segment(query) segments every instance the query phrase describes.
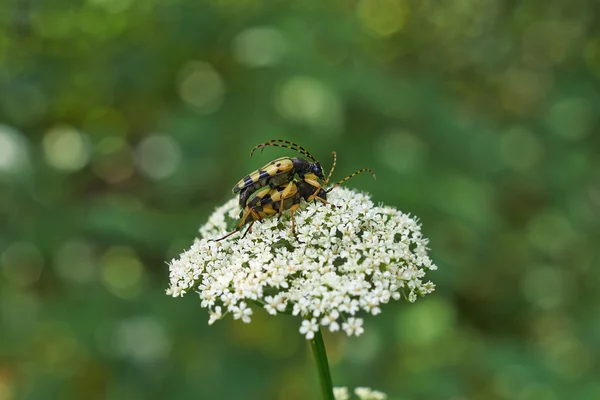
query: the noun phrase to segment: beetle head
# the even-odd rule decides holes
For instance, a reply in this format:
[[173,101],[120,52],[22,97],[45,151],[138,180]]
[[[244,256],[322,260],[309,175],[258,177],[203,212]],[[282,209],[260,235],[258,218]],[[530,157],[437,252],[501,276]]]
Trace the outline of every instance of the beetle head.
[[319,178],[323,180],[324,180],[324,176],[323,171],[318,161],[317,163],[311,164],[311,172],[313,173]]

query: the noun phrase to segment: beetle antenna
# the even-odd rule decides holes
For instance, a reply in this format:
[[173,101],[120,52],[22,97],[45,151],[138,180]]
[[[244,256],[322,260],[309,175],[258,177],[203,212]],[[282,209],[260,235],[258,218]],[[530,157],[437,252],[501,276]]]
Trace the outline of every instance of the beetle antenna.
[[299,145],[293,142],[285,140],[279,139],[274,139],[267,142],[258,145],[254,147],[251,151],[250,155],[251,157],[256,150],[260,148],[262,152],[266,146],[287,148],[298,152],[304,155],[310,159],[314,162],[318,162],[306,149]]
[[371,173],[374,179],[376,179],[376,175],[375,174],[372,170],[368,168],[364,168],[357,171],[352,174],[347,176],[335,184],[330,188],[327,191],[327,193],[331,192],[334,188],[340,185],[346,181],[359,174],[367,171]]
[[337,159],[337,155],[335,151],[333,151],[332,154],[334,159],[333,164],[325,182],[325,185],[326,187],[331,177],[336,165]]

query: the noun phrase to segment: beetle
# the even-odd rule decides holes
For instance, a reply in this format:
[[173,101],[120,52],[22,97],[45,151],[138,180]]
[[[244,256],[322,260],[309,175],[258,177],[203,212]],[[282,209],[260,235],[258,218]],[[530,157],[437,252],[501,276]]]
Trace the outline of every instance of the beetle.
[[236,227],[233,231],[218,239],[210,239],[218,242],[241,230],[244,225],[249,224],[249,226],[242,238],[251,230],[254,223],[274,216],[288,210],[291,212],[292,232],[296,238],[294,213],[303,201],[316,201],[318,200],[324,204],[337,207],[327,201],[327,194],[336,187],[353,177],[363,172],[369,171],[376,178],[375,174],[371,169],[365,168],[359,170],[352,174],[347,176],[328,189],[326,190],[321,187],[316,188],[309,182],[317,179],[316,175],[311,173],[306,174],[305,179],[301,180],[295,179],[288,183],[279,186],[273,189],[266,186],[255,192],[253,196],[249,199],[245,207],[240,213],[240,219]]
[[[320,188],[319,180],[325,180],[321,165],[308,151],[298,144],[286,140],[278,139],[274,139],[267,142],[259,144],[252,149],[250,155],[252,156],[255,151],[260,148],[262,152],[266,146],[281,147],[295,150],[310,159],[310,161],[299,157],[281,157],[272,161],[241,179],[231,191],[235,194],[240,193],[239,201],[239,205],[244,208],[250,197],[254,192],[266,186],[268,186],[273,189],[285,184],[292,182],[296,174],[301,179],[306,181],[316,188]],[[284,194],[284,198],[291,194],[288,192]]]

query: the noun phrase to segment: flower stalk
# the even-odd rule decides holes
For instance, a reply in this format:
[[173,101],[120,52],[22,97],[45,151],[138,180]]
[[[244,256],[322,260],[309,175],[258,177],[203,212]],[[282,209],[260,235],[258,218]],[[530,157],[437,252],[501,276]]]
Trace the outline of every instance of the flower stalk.
[[323,398],[325,400],[335,400],[333,392],[333,386],[326,351],[321,331],[319,328],[314,334],[314,338],[310,340],[312,352],[317,365]]

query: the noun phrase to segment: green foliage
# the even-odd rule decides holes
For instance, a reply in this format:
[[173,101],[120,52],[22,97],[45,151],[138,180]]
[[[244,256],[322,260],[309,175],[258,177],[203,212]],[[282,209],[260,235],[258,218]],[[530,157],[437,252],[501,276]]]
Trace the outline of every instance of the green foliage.
[[193,296],[176,301],[164,295],[168,275],[166,263],[191,243],[209,213],[231,195],[231,188],[241,177],[287,151],[272,148],[248,158],[251,146],[272,138],[290,139],[306,147],[329,170],[332,150],[338,151],[338,178],[363,166],[375,169],[378,180],[358,176],[348,185],[370,192],[374,199],[419,216],[439,270],[432,277],[439,290],[415,305],[388,305],[363,337],[351,339],[325,333],[335,386],[369,386],[401,399],[600,399],[597,359],[600,343],[599,276],[600,166],[599,119],[600,33],[591,16],[598,12],[594,2],[468,0],[451,2],[405,0],[268,2],[257,0],[133,0],[41,1],[13,0],[0,2],[0,398],[57,399],[101,398],[314,399],[320,390],[305,343],[290,317],[274,318],[256,309],[251,325],[222,320],[207,328],[207,316]]

